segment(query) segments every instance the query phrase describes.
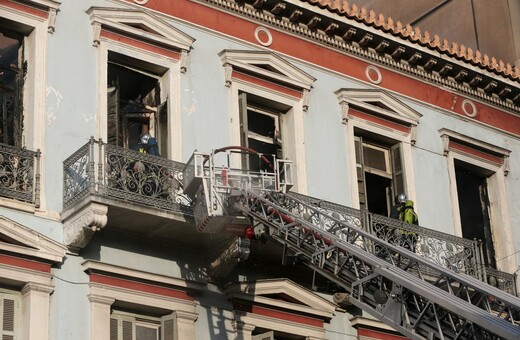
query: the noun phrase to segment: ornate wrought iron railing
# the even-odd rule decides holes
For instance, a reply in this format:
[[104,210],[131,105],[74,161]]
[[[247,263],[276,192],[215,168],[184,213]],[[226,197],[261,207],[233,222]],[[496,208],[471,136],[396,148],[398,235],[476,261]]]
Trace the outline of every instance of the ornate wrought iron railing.
[[64,208],[71,207],[88,195],[97,195],[135,203],[141,206],[147,206],[184,214],[192,215],[190,199],[183,193],[182,180],[184,164],[163,158],[107,144],[92,138],[89,142],[64,161]]
[[417,254],[449,269],[466,274],[488,283],[512,294],[517,296],[516,285],[516,275],[508,273],[484,266],[482,259],[482,248],[480,240],[470,240],[434,230],[410,224],[394,219],[360,210],[351,208],[316,198],[290,192],[289,195],[308,204],[313,205],[329,212],[332,216],[353,227],[359,227],[387,242],[401,246],[413,251]]
[[22,148],[0,143],[0,196],[16,200],[33,204],[38,208],[40,205],[40,150],[32,151]]

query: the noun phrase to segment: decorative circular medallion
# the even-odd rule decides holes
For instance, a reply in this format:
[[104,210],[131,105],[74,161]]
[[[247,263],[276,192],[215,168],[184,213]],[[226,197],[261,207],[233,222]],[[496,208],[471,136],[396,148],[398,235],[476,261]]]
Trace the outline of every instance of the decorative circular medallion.
[[477,109],[475,105],[471,100],[465,99],[462,102],[461,106],[463,111],[467,116],[472,117],[474,117],[478,114]]
[[382,80],[382,76],[381,73],[378,68],[372,65],[368,65],[365,71],[365,74],[369,81],[375,84],[380,84]]
[[135,3],[139,5],[143,5],[147,4],[149,0],[134,0]]
[[259,26],[260,27],[257,27],[254,33],[254,35],[256,39],[261,45],[265,46],[269,46],[271,45],[273,40],[272,36],[270,32],[267,28]]

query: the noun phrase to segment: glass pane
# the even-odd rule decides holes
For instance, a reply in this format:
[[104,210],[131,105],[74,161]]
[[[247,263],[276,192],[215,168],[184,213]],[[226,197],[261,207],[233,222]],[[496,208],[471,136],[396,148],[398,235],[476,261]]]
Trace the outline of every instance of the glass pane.
[[361,164],[360,149],[360,140],[356,138],[355,141],[355,148],[356,164]]
[[140,326],[136,324],[136,340],[158,340],[158,329]]
[[394,167],[394,172],[401,172],[402,170],[402,166],[401,162],[400,151],[399,146],[392,148],[392,156]]
[[384,150],[378,149],[373,148],[365,145],[363,148],[363,155],[364,165],[369,167],[387,172],[386,157]]

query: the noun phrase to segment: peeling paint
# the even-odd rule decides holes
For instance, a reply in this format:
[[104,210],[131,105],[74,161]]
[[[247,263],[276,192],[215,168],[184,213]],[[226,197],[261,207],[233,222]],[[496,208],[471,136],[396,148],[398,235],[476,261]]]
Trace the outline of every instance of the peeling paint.
[[[47,99],[46,116],[47,124],[48,126],[52,124],[56,119],[56,112],[59,108],[60,107],[63,96],[58,90],[53,87],[50,86],[46,88],[46,95]],[[50,99],[54,98],[54,100]]]
[[183,106],[183,110],[184,110],[190,115],[196,111],[196,106],[198,103],[198,99],[196,94],[195,91],[187,89],[185,89],[184,92],[187,93],[189,104],[188,106]]

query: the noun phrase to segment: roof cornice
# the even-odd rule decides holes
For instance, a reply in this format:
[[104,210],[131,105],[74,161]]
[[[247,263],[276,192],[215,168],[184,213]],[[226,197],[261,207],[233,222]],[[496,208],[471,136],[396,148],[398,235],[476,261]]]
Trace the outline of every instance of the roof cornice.
[[[381,17],[376,18],[373,12],[368,13],[364,10],[357,10],[352,6],[348,16],[343,9],[344,15],[340,15],[341,10],[333,10],[322,4],[330,2],[326,0],[321,1],[241,0],[234,2],[223,0],[192,0],[198,2],[271,27],[306,39],[353,56],[371,61],[382,66],[420,79],[424,81],[454,90],[468,96],[518,114],[520,113],[520,69],[490,61],[488,57],[484,58],[478,53],[453,45],[448,49],[445,41],[438,45],[438,37],[429,41],[429,34],[422,35],[418,29],[413,30],[409,27],[403,27],[398,24],[391,25]],[[472,60],[468,59],[467,55],[473,55]]]

